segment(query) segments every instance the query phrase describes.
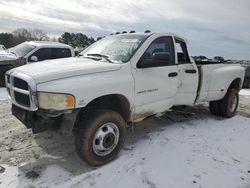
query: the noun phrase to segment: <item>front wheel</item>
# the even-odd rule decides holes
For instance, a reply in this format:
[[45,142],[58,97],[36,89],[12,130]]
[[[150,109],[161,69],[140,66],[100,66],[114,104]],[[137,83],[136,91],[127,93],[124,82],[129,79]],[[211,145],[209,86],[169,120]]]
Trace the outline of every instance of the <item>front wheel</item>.
[[78,151],[79,156],[92,166],[99,166],[107,163],[111,161],[116,158],[120,151],[123,146],[125,138],[126,132],[126,128],[124,120],[121,115],[116,112],[107,110],[103,110],[92,113],[88,119],[84,122],[80,122],[80,130],[77,132],[75,141],[76,147],[77,153]]

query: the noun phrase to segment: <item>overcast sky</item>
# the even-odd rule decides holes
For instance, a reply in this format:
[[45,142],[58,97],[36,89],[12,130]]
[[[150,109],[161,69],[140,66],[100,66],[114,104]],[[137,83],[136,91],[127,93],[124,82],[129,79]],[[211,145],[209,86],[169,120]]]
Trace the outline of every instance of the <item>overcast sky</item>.
[[38,28],[47,32],[49,36],[60,36],[64,31],[75,32],[81,32],[94,37],[103,36],[116,31],[130,30],[143,31],[148,29],[154,32],[164,31],[173,32],[183,36],[189,40],[188,44],[191,55],[198,55],[203,54],[212,57],[216,55],[221,55],[227,58],[250,59],[250,0],[149,0],[105,0],[107,1],[87,0],[0,0],[0,32],[10,32],[17,28]]

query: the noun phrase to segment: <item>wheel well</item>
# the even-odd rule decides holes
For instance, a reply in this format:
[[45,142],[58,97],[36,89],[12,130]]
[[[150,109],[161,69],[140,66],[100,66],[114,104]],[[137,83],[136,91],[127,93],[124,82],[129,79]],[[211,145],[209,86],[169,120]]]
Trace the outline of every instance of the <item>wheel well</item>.
[[5,77],[5,73],[11,69],[16,68],[12,65],[8,64],[9,65],[4,65],[0,66],[0,72],[1,76],[0,77],[4,77],[3,78]]
[[87,116],[98,109],[105,109],[112,110],[117,112],[123,117],[125,122],[129,122],[131,113],[130,108],[130,104],[128,100],[125,96],[117,94],[110,94],[112,95],[107,95],[100,97],[97,98],[88,103],[87,106],[84,107],[79,114],[78,120],[79,119],[86,118]]
[[241,89],[242,82],[241,78],[238,78],[234,80],[233,81],[230,85],[228,89],[234,89],[238,91]]

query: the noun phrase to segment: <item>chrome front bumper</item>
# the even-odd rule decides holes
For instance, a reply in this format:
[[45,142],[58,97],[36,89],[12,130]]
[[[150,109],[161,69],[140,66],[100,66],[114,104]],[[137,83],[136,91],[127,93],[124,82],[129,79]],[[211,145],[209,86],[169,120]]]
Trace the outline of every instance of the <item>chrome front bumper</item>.
[[6,73],[5,77],[6,87],[7,90],[12,103],[13,104],[23,109],[30,111],[37,111],[38,107],[37,99],[36,94],[37,89],[35,80],[25,74],[18,72],[15,71],[15,70],[11,70]]

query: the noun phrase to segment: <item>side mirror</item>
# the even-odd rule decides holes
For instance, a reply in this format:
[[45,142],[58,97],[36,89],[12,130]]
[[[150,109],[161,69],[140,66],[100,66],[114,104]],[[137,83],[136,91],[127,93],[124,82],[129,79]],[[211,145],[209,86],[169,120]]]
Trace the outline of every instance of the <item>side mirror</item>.
[[167,61],[168,63],[170,60],[170,54],[167,52],[157,52],[153,53],[153,60]]
[[166,52],[155,52],[154,54],[153,52],[153,57],[149,59],[147,58],[142,58],[137,64],[137,68],[145,68],[158,67],[165,66],[169,65],[170,61],[170,53]]
[[31,61],[33,62],[37,62],[38,60],[37,56],[31,56]]

